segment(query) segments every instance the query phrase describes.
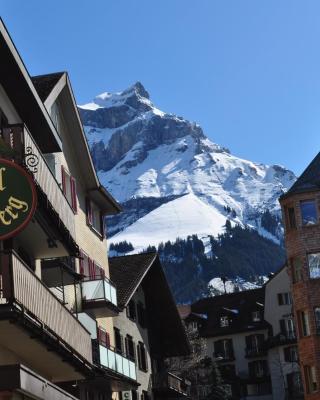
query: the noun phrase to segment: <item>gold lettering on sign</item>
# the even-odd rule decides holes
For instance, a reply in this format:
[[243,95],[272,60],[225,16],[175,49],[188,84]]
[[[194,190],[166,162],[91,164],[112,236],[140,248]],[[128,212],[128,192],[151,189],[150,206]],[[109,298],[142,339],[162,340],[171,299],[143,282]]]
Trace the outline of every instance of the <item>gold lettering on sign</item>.
[[0,191],[2,191],[6,189],[5,185],[4,187],[3,179],[3,175],[6,169],[5,167],[1,167],[0,170]]
[[18,218],[19,214],[16,210],[20,210],[24,213],[28,211],[29,207],[27,203],[25,201],[15,198],[17,197],[10,196],[9,200],[8,201],[8,205],[5,207],[4,211],[0,211],[0,224],[7,225],[5,226],[11,225],[12,221]]
[[27,203],[24,201],[18,199],[12,196],[11,195],[8,201],[10,207],[11,206],[12,208],[16,208],[16,209],[20,210],[22,209],[23,213],[24,212],[28,211],[29,207]]

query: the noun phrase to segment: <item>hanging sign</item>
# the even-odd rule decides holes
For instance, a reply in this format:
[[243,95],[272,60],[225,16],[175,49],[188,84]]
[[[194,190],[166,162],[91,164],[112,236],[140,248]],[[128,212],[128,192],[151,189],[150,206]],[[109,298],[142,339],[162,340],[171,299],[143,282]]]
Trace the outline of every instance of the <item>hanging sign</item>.
[[27,226],[34,214],[37,202],[37,198],[35,186],[31,175],[19,165],[11,161],[0,158],[0,240],[7,239],[16,235]]

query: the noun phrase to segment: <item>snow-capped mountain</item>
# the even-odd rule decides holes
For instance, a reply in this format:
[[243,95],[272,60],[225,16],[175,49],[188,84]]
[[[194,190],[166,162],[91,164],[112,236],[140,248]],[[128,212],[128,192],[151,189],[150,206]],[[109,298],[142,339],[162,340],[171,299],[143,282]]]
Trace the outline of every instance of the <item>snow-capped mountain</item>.
[[[229,150],[214,143],[207,138],[199,125],[173,114],[162,112],[154,106],[145,88],[138,82],[127,90],[112,94],[107,92],[99,95],[90,103],[79,106],[79,109],[94,161],[101,182],[125,208],[121,215],[112,218],[108,225],[108,232],[112,242],[129,241],[138,250],[169,240],[173,241],[178,237],[183,238],[193,234],[203,237],[210,235],[215,236],[224,231],[227,218],[232,224],[249,225],[257,229],[263,235],[277,241],[281,236],[278,197],[292,185],[296,178],[292,172],[279,165],[267,165],[242,159],[231,154]],[[274,218],[275,224],[262,224],[262,217],[266,212]]]

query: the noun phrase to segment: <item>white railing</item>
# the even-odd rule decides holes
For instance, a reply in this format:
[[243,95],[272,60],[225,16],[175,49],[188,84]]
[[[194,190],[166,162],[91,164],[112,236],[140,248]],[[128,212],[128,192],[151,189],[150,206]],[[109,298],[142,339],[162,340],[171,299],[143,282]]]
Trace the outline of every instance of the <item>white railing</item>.
[[113,304],[113,305],[117,306],[117,298],[116,289],[110,282],[110,281],[105,278],[100,278],[98,279],[90,280],[86,280],[82,282],[82,297],[84,301],[92,302],[93,301],[106,300]]
[[135,380],[137,379],[136,374],[136,367],[134,362],[117,353],[110,349],[99,344],[99,348],[100,362],[101,365],[114,371],[131,379]]
[[24,263],[17,255],[13,254],[2,254],[1,257],[3,292],[4,297],[22,305],[27,313],[34,316],[43,326],[47,331],[52,333],[64,343],[71,347],[76,353],[92,364],[92,353],[91,338],[90,334],[82,325],[42,282]]

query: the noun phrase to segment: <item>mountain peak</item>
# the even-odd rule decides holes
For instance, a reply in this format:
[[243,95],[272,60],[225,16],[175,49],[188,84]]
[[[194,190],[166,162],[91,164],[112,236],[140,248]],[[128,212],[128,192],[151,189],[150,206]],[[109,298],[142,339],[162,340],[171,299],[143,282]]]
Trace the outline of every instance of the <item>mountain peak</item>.
[[139,80],[136,83],[127,89],[122,92],[122,95],[127,95],[131,93],[132,92],[134,92],[142,97],[149,99],[150,99],[149,93],[148,92]]

